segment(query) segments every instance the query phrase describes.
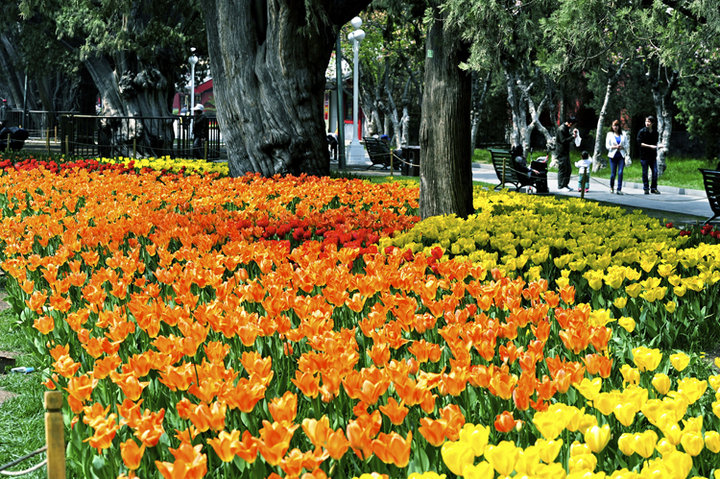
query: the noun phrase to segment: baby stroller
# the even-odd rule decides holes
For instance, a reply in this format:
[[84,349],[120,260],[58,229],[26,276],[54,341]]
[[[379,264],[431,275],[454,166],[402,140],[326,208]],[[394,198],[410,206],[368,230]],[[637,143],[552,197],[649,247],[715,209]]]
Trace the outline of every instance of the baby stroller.
[[29,138],[29,133],[25,129],[18,127],[5,127],[0,124],[0,151],[6,150],[7,146],[8,135],[10,139],[10,148],[14,151],[18,151],[23,148],[25,141]]

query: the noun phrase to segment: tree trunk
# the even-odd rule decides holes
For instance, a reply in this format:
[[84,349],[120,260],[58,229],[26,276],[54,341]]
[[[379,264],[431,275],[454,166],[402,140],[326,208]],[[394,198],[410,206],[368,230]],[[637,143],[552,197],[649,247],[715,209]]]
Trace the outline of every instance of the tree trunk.
[[478,147],[479,139],[478,137],[480,125],[480,118],[484,107],[485,99],[491,83],[492,76],[492,72],[489,71],[482,82],[482,87],[477,73],[472,73],[472,99],[471,122],[471,149],[473,150]]
[[323,116],[324,73],[335,43],[338,28],[368,4],[370,0],[352,0],[325,2],[307,0],[303,3],[289,0],[207,0],[200,3],[204,13],[219,122],[228,151],[228,162],[231,175],[237,176],[256,171],[266,176],[285,173],[328,174],[329,160]]
[[430,26],[426,41],[425,81],[420,132],[420,212],[422,218],[438,215],[455,214],[460,217],[466,217],[473,212],[471,155],[470,140],[470,103],[471,85],[469,72],[459,69],[460,63],[468,58],[469,50],[461,41],[458,33],[445,28],[444,18],[439,9],[434,7],[434,20]]
[[[652,90],[654,103],[656,111],[658,136],[657,163],[658,177],[661,177],[666,169],[666,157],[669,147],[672,130],[671,94],[677,84],[678,76],[678,71],[672,71],[669,76],[665,70],[658,68],[658,75],[652,83]],[[662,80],[662,73],[665,73],[665,81]]]
[[[114,58],[112,64],[108,58],[97,56],[86,59],[84,63],[97,88],[102,101],[101,116],[130,118],[110,122],[112,133],[114,152],[119,155],[130,155],[133,151],[133,145],[137,146],[137,151],[143,155],[166,155],[172,146],[174,135],[168,104],[169,92],[172,87],[165,77],[157,68],[140,65],[132,68],[123,57]],[[144,120],[133,120],[134,117],[144,117]],[[163,121],[157,117],[166,117]]]
[[608,75],[605,94],[602,106],[599,112],[592,158],[593,158],[593,171],[596,172],[603,168],[607,167],[608,159],[607,155],[601,154],[601,149],[604,145],[603,127],[610,97],[612,91],[612,87],[618,80],[627,59],[625,59],[613,74],[610,74],[611,70],[608,70]]

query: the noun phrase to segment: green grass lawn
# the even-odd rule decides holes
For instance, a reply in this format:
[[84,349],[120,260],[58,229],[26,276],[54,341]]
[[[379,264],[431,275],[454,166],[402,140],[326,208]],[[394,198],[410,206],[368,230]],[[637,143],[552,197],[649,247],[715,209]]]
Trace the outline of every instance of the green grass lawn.
[[[0,404],[0,467],[42,447],[45,443],[43,399],[45,388],[41,383],[41,373],[17,374],[0,370],[0,388],[16,395]],[[27,347],[13,331],[17,329],[16,318],[9,310],[0,311],[0,351],[16,353],[16,366],[32,366]],[[46,455],[41,454],[10,468],[11,472],[25,470],[40,462]],[[46,468],[42,468],[30,474],[21,476],[25,479],[37,479],[47,477]]]
[[[676,157],[669,157],[666,162],[667,168],[663,175],[659,178],[659,185],[681,187],[700,190],[704,189],[702,176],[698,169],[703,168],[714,169],[717,165],[717,160]],[[635,160],[630,166],[626,166],[623,176],[623,181],[641,183],[642,179],[640,160]],[[473,162],[491,164],[490,153],[486,150],[477,149],[473,156]],[[609,179],[610,174],[609,166],[591,174],[594,178]],[[580,153],[574,150],[571,154],[571,164],[580,159]],[[541,156],[545,156],[545,152],[531,153],[533,159]],[[573,168],[573,174],[577,174],[577,169]],[[549,170],[556,172],[555,167]]]

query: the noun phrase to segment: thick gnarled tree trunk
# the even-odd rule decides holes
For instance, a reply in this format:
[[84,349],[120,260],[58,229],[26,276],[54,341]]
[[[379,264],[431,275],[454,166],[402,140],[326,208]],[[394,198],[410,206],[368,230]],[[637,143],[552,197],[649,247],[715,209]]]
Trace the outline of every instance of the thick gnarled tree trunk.
[[[117,121],[111,120],[106,126],[112,130],[113,150],[117,155],[129,155],[135,147],[142,154],[163,156],[171,149],[174,138],[172,120],[168,109],[171,85],[157,67],[140,65],[131,66],[122,58],[114,58],[114,67],[106,57],[92,57],[83,62],[98,89],[102,102],[101,116],[110,117],[118,117]],[[136,121],[134,117],[143,118]]]
[[435,8],[434,20],[429,29],[426,42],[425,83],[420,131],[420,213],[423,218],[437,215],[454,214],[460,217],[466,217],[473,212],[472,180],[470,132],[471,79],[469,73],[459,68],[460,63],[468,58],[469,49],[460,40],[459,34],[445,28],[442,14]]
[[[355,15],[368,4],[369,0],[296,2],[291,0],[209,0],[201,2],[205,19],[219,122],[228,153],[228,162],[231,175],[238,176],[248,172],[258,172],[266,176],[288,173],[328,174],[329,160],[323,112],[324,75],[339,27]],[[308,13],[308,5],[315,9]]]

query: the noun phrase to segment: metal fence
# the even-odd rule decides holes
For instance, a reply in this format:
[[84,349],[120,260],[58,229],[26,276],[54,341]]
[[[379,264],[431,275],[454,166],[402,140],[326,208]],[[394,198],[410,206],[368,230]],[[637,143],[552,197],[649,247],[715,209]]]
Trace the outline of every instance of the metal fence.
[[111,117],[65,114],[60,116],[59,139],[62,153],[70,155],[112,157],[121,156],[133,157],[144,156],[166,156],[181,158],[195,158],[216,159],[220,158],[222,140],[216,118],[209,116],[209,139],[200,147],[194,147],[191,133],[193,117],[184,115],[176,115],[164,117]]
[[70,111],[65,111],[53,112],[42,110],[30,110],[26,112],[16,109],[8,109],[5,113],[5,126],[11,127],[16,126],[27,130],[31,138],[40,139],[44,139],[48,138],[57,141],[59,120],[61,115],[77,113]]

